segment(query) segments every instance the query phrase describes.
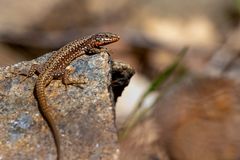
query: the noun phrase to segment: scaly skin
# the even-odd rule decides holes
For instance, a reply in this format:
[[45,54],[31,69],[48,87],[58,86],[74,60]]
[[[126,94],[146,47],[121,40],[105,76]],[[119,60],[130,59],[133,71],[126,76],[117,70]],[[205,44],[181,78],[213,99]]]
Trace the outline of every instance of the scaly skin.
[[115,34],[105,32],[96,34],[80,39],[74,41],[69,43],[53,53],[53,54],[48,60],[48,61],[41,66],[37,65],[32,65],[32,66],[26,78],[31,77],[35,73],[39,73],[39,75],[35,86],[37,99],[39,104],[39,108],[49,127],[52,133],[55,142],[57,154],[57,160],[62,159],[62,154],[60,146],[60,134],[50,113],[48,104],[46,99],[45,88],[53,79],[57,79],[62,78],[64,85],[75,83],[79,82],[73,82],[68,79],[69,72],[66,68],[72,61],[81,56],[87,54],[100,53],[95,51],[105,45],[115,42],[119,40],[119,36]]

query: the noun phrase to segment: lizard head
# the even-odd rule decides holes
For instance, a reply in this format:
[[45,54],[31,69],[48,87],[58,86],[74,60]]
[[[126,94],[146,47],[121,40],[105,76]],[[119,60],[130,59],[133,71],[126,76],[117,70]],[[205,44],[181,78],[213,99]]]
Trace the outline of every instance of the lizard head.
[[95,42],[93,44],[95,45],[92,47],[99,47],[115,42],[119,40],[121,38],[116,34],[115,34],[107,32],[102,32],[104,33],[99,33],[92,35],[91,39]]

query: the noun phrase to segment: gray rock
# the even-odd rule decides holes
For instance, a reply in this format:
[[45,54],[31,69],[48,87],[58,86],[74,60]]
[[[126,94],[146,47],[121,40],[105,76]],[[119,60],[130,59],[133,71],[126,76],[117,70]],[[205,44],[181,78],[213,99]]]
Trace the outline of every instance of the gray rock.
[[[108,160],[118,159],[118,154],[119,150],[117,142],[117,130],[115,126],[115,101],[119,95],[117,88],[123,89],[128,83],[131,77],[134,73],[133,69],[128,65],[121,63],[112,62],[107,52],[102,53],[90,56],[83,56],[77,59],[70,65],[77,69],[69,78],[75,79],[83,75],[87,78],[87,83],[80,86],[68,85],[67,90],[60,80],[53,80],[45,90],[47,97],[47,101],[53,114],[54,119],[61,136],[61,146],[63,153],[64,159],[72,160],[79,159],[87,159],[96,160],[101,159]],[[34,95],[34,86],[38,75],[36,75],[21,82],[25,77],[18,73],[27,73],[31,65],[35,63],[41,63],[45,62],[51,53],[50,53],[34,60],[0,68],[0,159],[8,160],[25,160],[40,159],[49,160],[56,159],[56,151],[54,141],[51,133],[46,122],[39,111],[37,101]],[[112,73],[119,73],[114,75],[114,86],[116,90],[112,91]],[[118,92],[118,96],[113,94]]]

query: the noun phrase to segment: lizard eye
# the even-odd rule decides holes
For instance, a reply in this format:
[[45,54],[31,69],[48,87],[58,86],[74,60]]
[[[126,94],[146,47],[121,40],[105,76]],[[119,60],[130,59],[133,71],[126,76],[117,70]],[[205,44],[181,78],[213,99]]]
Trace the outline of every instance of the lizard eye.
[[102,41],[101,40],[101,38],[97,37],[96,40],[98,42]]

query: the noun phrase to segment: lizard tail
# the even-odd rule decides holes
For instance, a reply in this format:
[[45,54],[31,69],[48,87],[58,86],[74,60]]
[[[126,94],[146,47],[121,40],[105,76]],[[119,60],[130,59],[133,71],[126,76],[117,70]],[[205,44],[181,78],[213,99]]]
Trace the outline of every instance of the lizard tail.
[[39,79],[36,84],[36,93],[39,105],[39,109],[41,113],[48,125],[52,133],[56,148],[57,156],[56,160],[60,160],[61,156],[60,145],[60,136],[57,128],[55,122],[54,124],[54,119],[52,117],[50,110],[50,108],[47,103],[45,92],[45,85],[44,81],[43,81]]

